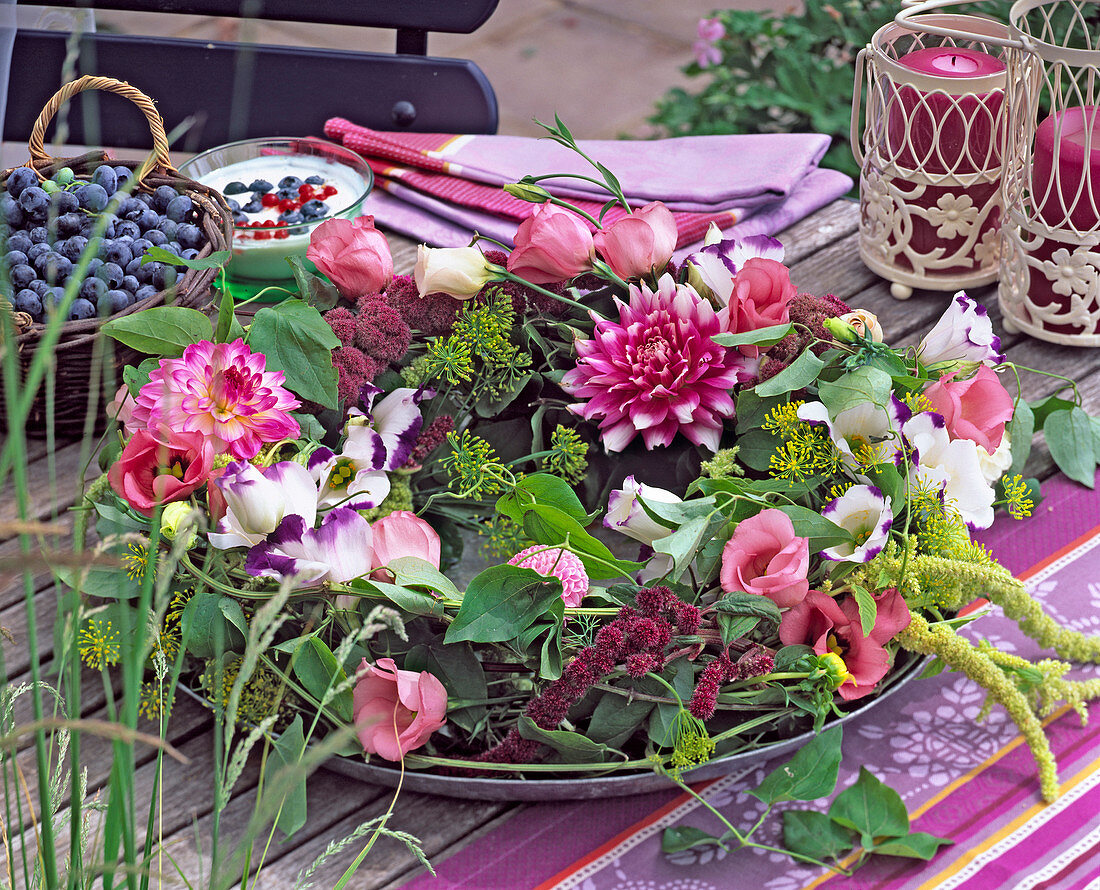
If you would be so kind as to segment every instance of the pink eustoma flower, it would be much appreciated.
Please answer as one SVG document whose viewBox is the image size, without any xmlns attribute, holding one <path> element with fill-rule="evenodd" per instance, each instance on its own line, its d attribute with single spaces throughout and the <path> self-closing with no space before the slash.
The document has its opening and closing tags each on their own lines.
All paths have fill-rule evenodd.
<svg viewBox="0 0 1100 890">
<path fill-rule="evenodd" d="M 674 216 L 662 202 L 651 202 L 633 213 L 617 220 L 594 236 L 595 248 L 616 274 L 624 280 L 640 277 L 649 273 L 661 274 L 670 260 L 677 243 L 677 229 Z"/>
<path fill-rule="evenodd" d="M 300 406 L 300 401 L 282 386 L 286 375 L 281 371 L 267 371 L 265 355 L 252 352 L 240 338 L 229 344 L 204 341 L 188 346 L 180 358 L 162 360 L 140 391 L 131 418 L 131 423 L 154 431 L 197 432 L 210 439 L 219 453 L 227 452 L 235 458 L 249 460 L 257 454 L 263 444 L 298 437 L 300 426 L 288 412 Z"/>
<path fill-rule="evenodd" d="M 514 240 L 515 248 L 507 259 L 507 270 L 527 281 L 537 284 L 555 283 L 574 277 L 592 269 L 594 253 L 593 237 L 587 225 L 574 214 L 548 202 L 534 207 L 533 212 L 519 224 Z"/>
<path fill-rule="evenodd" d="M 375 575 L 394 559 L 409 556 L 417 557 L 439 569 L 441 554 L 441 543 L 438 533 L 426 522 L 409 511 L 394 511 L 372 524 L 373 547 L 372 568 Z M 392 573 L 384 572 L 387 579 L 392 577 Z"/>
<path fill-rule="evenodd" d="M 424 745 L 433 733 L 444 725 L 447 708 L 447 692 L 440 680 L 427 671 L 417 672 L 398 669 L 392 658 L 379 658 L 373 665 L 363 658 L 358 670 L 358 678 L 353 694 L 353 714 L 357 733 L 365 751 L 391 761 L 400 761 L 408 752 Z"/>
<path fill-rule="evenodd" d="M 212 444 L 198 433 L 181 432 L 173 434 L 167 444 L 160 441 L 148 430 L 139 430 L 128 442 L 117 460 L 108 470 L 108 481 L 114 491 L 136 510 L 150 516 L 155 506 L 184 499 L 206 482 L 212 469 L 214 454 Z"/>
<path fill-rule="evenodd" d="M 904 599 L 896 589 L 890 588 L 876 595 L 877 615 L 873 630 L 864 638 L 858 607 L 853 597 L 847 596 L 841 603 L 819 591 L 809 591 L 804 600 L 783 614 L 779 630 L 780 639 L 786 645 L 809 644 L 819 656 L 831 652 L 843 659 L 848 676 L 837 690 L 843 699 L 854 700 L 869 694 L 890 668 L 890 655 L 883 646 L 910 623 L 910 613 Z"/>
<path fill-rule="evenodd" d="M 563 389 L 581 401 L 569 408 L 587 420 L 599 420 L 601 437 L 607 451 L 620 452 L 640 433 L 647 449 L 669 445 L 678 433 L 716 453 L 724 420 L 734 416 L 734 404 L 730 390 L 749 377 L 744 358 L 735 350 L 717 345 L 711 337 L 722 330 L 715 310 L 687 285 L 677 285 L 671 276 L 664 275 L 655 293 L 646 284 L 629 286 L 629 304 L 619 304 L 619 322 L 593 317 L 596 322 L 593 339 L 575 341 L 578 365 L 563 376 Z"/>
<path fill-rule="evenodd" d="M 722 589 L 728 592 L 738 591 L 766 596 L 782 608 L 794 606 L 802 601 L 808 590 L 807 572 L 809 565 L 808 539 L 796 535 L 791 519 L 781 510 L 770 508 L 741 521 L 723 550 L 720 580 Z"/>
<path fill-rule="evenodd" d="M 393 264 L 390 249 L 385 235 L 374 227 L 373 217 L 368 215 L 351 220 L 338 218 L 324 221 L 312 233 L 306 255 L 332 282 L 343 296 L 352 300 L 365 295 L 381 291 L 393 278 Z"/>
<path fill-rule="evenodd" d="M 753 257 L 747 259 L 734 278 L 729 303 L 720 313 L 725 329 L 733 333 L 742 333 L 789 322 L 789 306 L 797 291 L 791 282 L 789 270 L 783 263 L 765 257 Z M 759 347 L 747 346 L 741 349 L 747 355 L 755 357 L 759 351 Z"/>
<path fill-rule="evenodd" d="M 990 366 L 983 364 L 978 366 L 976 373 L 967 379 L 956 380 L 957 372 L 946 375 L 928 386 L 923 393 L 930 403 L 932 411 L 943 416 L 950 439 L 968 438 L 992 454 L 1000 444 L 1007 424 L 1012 418 L 1014 401 Z"/>
</svg>

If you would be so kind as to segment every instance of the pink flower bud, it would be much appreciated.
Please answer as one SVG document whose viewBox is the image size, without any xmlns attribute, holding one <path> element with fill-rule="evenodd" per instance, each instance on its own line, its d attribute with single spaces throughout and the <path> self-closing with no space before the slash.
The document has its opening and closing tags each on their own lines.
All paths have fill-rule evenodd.
<svg viewBox="0 0 1100 890">
<path fill-rule="evenodd" d="M 595 248 L 617 275 L 625 280 L 640 277 L 653 271 L 658 275 L 662 274 L 671 257 L 677 243 L 677 230 L 674 217 L 665 205 L 659 202 L 652 202 L 628 216 L 621 218 L 596 234 L 594 240 Z"/>
<path fill-rule="evenodd" d="M 510 272 L 534 284 L 556 283 L 571 278 L 591 270 L 594 253 L 593 237 L 586 224 L 575 214 L 547 202 L 534 207 L 533 211 L 519 226 L 515 236 L 515 249 L 508 258 L 507 267 Z"/>
<path fill-rule="evenodd" d="M 351 220 L 338 218 L 324 221 L 313 231 L 306 255 L 332 282 L 344 297 L 352 299 L 382 290 L 393 278 L 393 263 L 386 236 L 374 227 L 373 217 L 368 215 Z"/>
<path fill-rule="evenodd" d="M 353 693 L 353 714 L 357 733 L 365 751 L 391 761 L 399 761 L 408 752 L 424 745 L 433 733 L 444 725 L 447 707 L 447 692 L 440 680 L 427 671 L 417 672 L 398 669 L 392 658 L 379 658 L 373 666 L 363 658 L 358 671 L 358 680 Z"/>
</svg>

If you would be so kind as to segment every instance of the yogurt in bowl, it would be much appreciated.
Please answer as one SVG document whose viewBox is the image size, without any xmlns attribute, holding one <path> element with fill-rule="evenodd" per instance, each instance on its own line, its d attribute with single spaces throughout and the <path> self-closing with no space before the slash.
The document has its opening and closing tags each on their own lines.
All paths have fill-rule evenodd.
<svg viewBox="0 0 1100 890">
<path fill-rule="evenodd" d="M 226 270 L 229 280 L 251 285 L 270 283 L 283 285 L 294 276 L 286 257 L 298 256 L 312 269 L 305 257 L 311 234 L 318 224 L 332 218 L 353 218 L 358 216 L 374 182 L 372 172 L 361 156 L 341 145 L 314 138 L 276 138 L 246 140 L 221 146 L 199 154 L 181 166 L 179 172 L 223 193 L 234 212 L 233 256 Z"/>
</svg>

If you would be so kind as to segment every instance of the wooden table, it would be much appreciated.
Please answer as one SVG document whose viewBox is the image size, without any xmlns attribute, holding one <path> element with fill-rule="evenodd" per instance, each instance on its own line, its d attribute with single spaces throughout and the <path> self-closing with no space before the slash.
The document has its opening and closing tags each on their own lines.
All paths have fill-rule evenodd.
<svg viewBox="0 0 1100 890">
<path fill-rule="evenodd" d="M 890 344 L 915 344 L 946 307 L 950 295 L 921 292 L 905 303 L 892 299 L 886 283 L 862 266 L 857 253 L 858 208 L 854 203 L 840 199 L 782 234 L 794 284 L 802 291 L 834 294 L 851 304 L 877 313 Z M 212 714 L 189 699 L 178 698 L 169 740 L 191 759 L 187 766 L 166 760 L 162 838 L 185 873 L 197 876 L 203 861 L 194 838 L 206 838 L 211 820 L 212 788 L 208 763 L 212 750 Z M 332 840 L 342 838 L 362 822 L 387 810 L 392 794 L 386 789 L 357 783 L 322 769 L 308 782 L 309 821 L 289 842 L 270 845 L 257 887 L 289 888 L 300 870 L 308 866 Z M 438 861 L 512 817 L 523 805 L 480 803 L 403 793 L 388 826 L 418 835 L 429 858 Z M 32 442 L 29 473 L 36 518 L 71 527 L 71 515 L 65 512 L 75 501 L 80 445 L 62 444 L 49 454 L 44 442 Z M 1008 358 L 1022 365 L 1076 378 L 1089 412 L 1100 413 L 1100 351 L 1058 346 L 1017 334 L 1001 336 Z M 0 625 L 9 630 L 15 643 L 0 638 L 8 676 L 15 683 L 29 678 L 22 582 L 0 575 Z M 349 886 L 360 888 L 395 889 L 421 870 L 402 845 L 384 838 L 377 844 Z M 260 766 L 253 757 L 220 819 L 225 841 L 232 845 L 250 815 Z M 57 602 L 49 573 L 41 570 L 35 577 L 35 602 L 41 649 L 50 650 Z M 88 767 L 90 795 L 105 784 L 110 765 L 109 746 L 92 735 L 82 741 L 82 759 Z M 331 887 L 362 846 L 354 843 L 318 870 L 315 887 Z M 82 699 L 85 716 L 104 716 L 104 694 L 99 676 L 87 671 Z M 148 799 L 153 780 L 152 749 L 139 747 L 138 800 Z M 1033 400 L 1059 388 L 1054 379 L 1028 374 L 1023 383 L 1025 396 Z M 415 258 L 415 245 L 406 239 L 391 236 L 396 269 L 410 269 Z M 1037 442 L 1027 474 L 1049 476 L 1054 468 L 1043 443 Z M 970 293 L 988 307 L 996 329 L 1003 332 L 994 286 Z M 0 490 L 0 522 L 16 517 L 11 488 Z M 0 538 L 0 559 L 18 554 L 17 540 Z M 23 749 L 18 758 L 29 775 L 33 770 L 33 751 Z M 19 708 L 21 719 L 29 719 L 28 697 Z M 259 863 L 262 851 L 258 844 L 254 861 Z"/>
</svg>

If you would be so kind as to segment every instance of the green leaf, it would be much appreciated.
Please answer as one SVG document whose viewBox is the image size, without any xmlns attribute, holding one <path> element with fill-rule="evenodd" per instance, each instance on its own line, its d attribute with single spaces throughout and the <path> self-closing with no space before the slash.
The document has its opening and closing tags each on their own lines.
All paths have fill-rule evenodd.
<svg viewBox="0 0 1100 890">
<path fill-rule="evenodd" d="M 720 630 L 724 645 L 727 646 L 732 642 L 743 637 L 757 626 L 761 619 L 747 616 L 736 616 L 719 613 L 716 617 L 716 622 Z"/>
<path fill-rule="evenodd" d="M 188 653 L 200 658 L 211 658 L 225 651 L 242 651 L 246 637 L 226 617 L 226 613 L 241 609 L 239 603 L 234 599 L 212 591 L 200 591 L 190 598 L 181 617 L 181 629 Z M 224 606 L 222 600 L 228 601 Z"/>
<path fill-rule="evenodd" d="M 648 737 L 653 744 L 669 748 L 673 747 L 672 726 L 680 709 L 678 705 L 659 703 L 651 713 L 647 728 Z M 681 657 L 674 662 L 671 684 L 685 706 L 690 700 L 694 688 L 695 678 L 693 666 L 686 658 Z M 646 678 L 637 684 L 643 691 L 666 697 L 671 695 L 665 686 L 650 678 Z M 664 676 L 667 681 L 670 667 L 665 667 Z"/>
<path fill-rule="evenodd" d="M 339 346 L 340 342 L 318 311 L 300 300 L 288 299 L 273 307 L 265 307 L 257 312 L 248 332 L 248 344 L 251 349 L 265 354 L 267 371 L 284 371 L 286 386 L 300 397 L 336 409 L 338 373 L 332 364 L 332 350 Z"/>
<path fill-rule="evenodd" d="M 1075 406 L 1069 409 L 1052 412 L 1047 418 L 1043 429 L 1052 458 L 1061 471 L 1070 478 L 1089 488 L 1094 488 L 1096 461 L 1093 445 L 1093 431 L 1089 416 L 1083 409 Z"/>
<path fill-rule="evenodd" d="M 835 799 L 829 809 L 829 816 L 835 821 L 857 832 L 866 841 L 871 838 L 871 844 L 864 842 L 865 848 L 870 848 L 874 838 L 885 837 L 896 838 L 909 834 L 909 816 L 899 794 L 880 781 L 861 765 L 859 779 Z"/>
<path fill-rule="evenodd" d="M 766 348 L 774 345 L 791 333 L 794 328 L 793 324 L 788 323 L 765 327 L 750 331 L 739 333 L 720 333 L 712 336 L 712 340 L 720 345 L 728 347 L 736 347 L 744 345 L 756 345 L 762 348 Z"/>
<path fill-rule="evenodd" d="M 794 361 L 775 376 L 754 386 L 756 393 L 761 397 L 780 395 L 801 389 L 816 381 L 820 372 L 826 363 L 810 350 L 806 349 Z"/>
<path fill-rule="evenodd" d="M 280 773 L 285 770 L 289 772 L 297 767 L 305 751 L 302 716 L 298 714 L 289 726 L 280 733 L 272 746 L 271 763 L 274 779 L 271 787 L 278 788 L 287 784 L 286 776 L 280 778 Z M 286 793 L 282 801 L 276 825 L 289 838 L 305 824 L 307 815 L 306 778 L 303 776 L 292 784 Z"/>
<path fill-rule="evenodd" d="M 466 640 L 473 642 L 502 642 L 513 639 L 532 624 L 562 594 L 561 582 L 555 578 L 547 578 L 531 569 L 508 565 L 491 566 L 480 573 L 469 583 L 461 605 L 445 636 L 446 644 Z"/>
<path fill-rule="evenodd" d="M 642 566 L 638 563 L 617 559 L 607 546 L 587 532 L 581 524 L 560 509 L 549 505 L 535 504 L 527 509 L 523 515 L 524 530 L 536 543 L 554 546 L 564 545 L 568 537 L 568 548 L 580 558 L 590 579 L 599 580 L 628 576 Z"/>
<path fill-rule="evenodd" d="M 462 598 L 462 594 L 451 580 L 428 561 L 414 556 L 406 556 L 391 560 L 385 567 L 395 574 L 395 583 L 408 587 L 422 587 L 436 592 L 449 599 L 458 600 Z"/>
<path fill-rule="evenodd" d="M 154 261 L 168 264 L 175 267 L 184 267 L 189 269 L 204 270 L 221 268 L 233 257 L 230 250 L 215 251 L 208 256 L 203 258 L 185 259 L 158 246 L 148 247 L 139 264 L 144 265 Z"/>
<path fill-rule="evenodd" d="M 771 431 L 758 428 L 753 428 L 738 437 L 737 441 L 738 451 L 736 457 L 739 462 L 752 469 L 763 472 L 768 469 L 771 457 L 781 443 L 779 436 Z"/>
<path fill-rule="evenodd" d="M 411 589 L 405 586 L 371 579 L 353 579 L 347 586 L 353 589 L 379 592 L 400 609 L 414 616 L 427 616 L 442 618 L 444 610 L 439 600 L 427 592 Z"/>
<path fill-rule="evenodd" d="M 537 503 L 554 507 L 582 525 L 587 525 L 593 518 L 585 510 L 573 487 L 560 478 L 544 473 L 536 473 L 519 480 L 513 490 L 499 498 L 496 505 L 497 511 L 518 522 L 523 522 L 523 513 Z"/>
<path fill-rule="evenodd" d="M 757 788 L 747 792 L 768 805 L 789 800 L 811 801 L 827 795 L 834 789 L 837 781 L 841 755 L 842 728 L 837 726 L 818 734 L 808 743 L 798 750 L 790 760 L 765 777 Z"/>
<path fill-rule="evenodd" d="M 348 676 L 324 641 L 314 636 L 302 638 L 293 665 L 294 674 L 308 692 L 319 701 L 323 699 L 328 689 L 342 683 Z M 329 704 L 339 719 L 346 723 L 351 723 L 353 718 L 352 693 L 351 689 L 346 689 L 336 695 Z"/>
<path fill-rule="evenodd" d="M 228 343 L 244 337 L 244 329 L 236 318 L 234 301 L 231 292 L 226 289 L 221 298 L 214 338 L 216 343 Z"/>
<path fill-rule="evenodd" d="M 738 393 L 736 400 L 736 433 L 740 436 L 751 429 L 760 427 L 770 412 L 779 404 L 787 400 L 783 396 L 778 396 L 763 398 L 757 393 L 756 388 L 747 388 Z"/>
<path fill-rule="evenodd" d="M 71 589 L 79 588 L 84 596 L 96 598 L 117 600 L 134 598 L 140 593 L 140 582 L 131 580 L 122 568 L 91 569 L 83 570 L 72 567 L 52 569 L 54 577 L 58 582 Z"/>
<path fill-rule="evenodd" d="M 816 511 L 799 505 L 788 504 L 777 507 L 791 519 L 796 535 L 809 539 L 809 547 L 812 552 L 843 543 L 849 543 L 853 540 L 851 534 Z"/>
<path fill-rule="evenodd" d="M 293 275 L 301 296 L 309 305 L 321 312 L 327 311 L 336 306 L 341 296 L 337 288 L 319 276 L 309 271 L 305 266 L 301 256 L 286 256 L 286 260 L 291 267 Z"/>
<path fill-rule="evenodd" d="M 1033 414 L 1035 432 L 1044 429 L 1046 418 L 1054 412 L 1071 409 L 1075 403 L 1057 396 L 1052 395 L 1030 403 Z"/>
<path fill-rule="evenodd" d="M 663 853 L 668 854 L 679 852 L 699 846 L 716 845 L 725 849 L 725 846 L 720 839 L 698 828 L 691 826 L 673 826 L 665 829 L 662 835 L 661 849 Z"/>
<path fill-rule="evenodd" d="M 871 853 L 925 860 L 931 860 L 935 855 L 941 846 L 954 844 L 953 840 L 938 837 L 924 832 L 916 832 L 875 845 Z"/>
<path fill-rule="evenodd" d="M 567 730 L 546 730 L 536 725 L 530 717 L 525 714 L 520 716 L 517 727 L 521 737 L 547 745 L 561 755 L 564 762 L 571 763 L 596 763 L 604 761 L 607 756 L 607 746 L 596 742 L 579 733 Z"/>
<path fill-rule="evenodd" d="M 300 429 L 300 437 L 316 442 L 320 442 L 326 436 L 326 431 L 316 416 L 307 413 L 299 412 L 290 412 L 290 415 L 298 422 Z"/>
<path fill-rule="evenodd" d="M 132 396 L 136 397 L 144 385 L 149 382 L 151 372 L 159 367 L 161 359 L 157 357 L 152 357 L 144 360 L 137 366 L 127 365 L 123 370 L 123 380 L 126 384 Z"/>
<path fill-rule="evenodd" d="M 1035 430 L 1035 416 L 1029 404 L 1021 398 L 1016 404 L 1013 416 L 1006 429 L 1011 446 L 1012 463 L 1006 475 L 1011 477 L 1022 473 L 1028 457 L 1031 453 L 1033 437 Z"/>
<path fill-rule="evenodd" d="M 648 717 L 654 707 L 654 703 L 637 699 L 633 700 L 613 692 L 604 692 L 590 718 L 586 735 L 594 741 L 616 747 L 632 734 Z"/>
<path fill-rule="evenodd" d="M 771 623 L 773 627 L 778 627 L 781 619 L 781 614 L 777 605 L 769 598 L 761 595 L 735 591 L 725 594 L 714 603 L 713 607 L 717 612 L 733 616 L 745 616 L 767 621 Z"/>
<path fill-rule="evenodd" d="M 787 810 L 782 813 L 784 845 L 789 851 L 819 860 L 838 859 L 853 848 L 856 838 L 851 830 L 836 823 L 825 813 L 808 810 Z"/>
<path fill-rule="evenodd" d="M 858 607 L 863 637 L 867 637 L 874 627 L 877 616 L 877 604 L 872 594 L 864 588 L 856 584 L 851 584 L 852 592 Z"/>
<path fill-rule="evenodd" d="M 671 534 L 653 542 L 652 547 L 654 552 L 669 555 L 673 561 L 673 566 L 666 577 L 672 581 L 677 581 L 688 568 L 703 544 L 710 539 L 717 530 L 726 524 L 726 518 L 720 514 L 715 516 L 702 516 L 689 520 Z"/>
<path fill-rule="evenodd" d="M 834 382 L 822 382 L 819 386 L 819 398 L 828 410 L 830 417 L 835 417 L 843 411 L 868 402 L 884 408 L 888 405 L 893 383 L 889 374 L 876 368 L 864 366 L 843 375 Z"/>
<path fill-rule="evenodd" d="M 162 306 L 148 309 L 108 321 L 100 329 L 108 335 L 139 352 L 170 357 L 179 357 L 187 346 L 213 338 L 213 326 L 208 317 L 198 310 L 177 306 Z"/>
<path fill-rule="evenodd" d="M 429 671 L 445 685 L 450 700 L 462 699 L 470 701 L 484 700 L 489 696 L 484 670 L 470 643 L 446 645 L 436 642 L 414 646 L 407 654 L 403 665 L 405 669 L 415 671 Z M 448 710 L 448 718 L 467 731 L 472 732 L 487 710 L 483 704 Z"/>
</svg>

